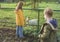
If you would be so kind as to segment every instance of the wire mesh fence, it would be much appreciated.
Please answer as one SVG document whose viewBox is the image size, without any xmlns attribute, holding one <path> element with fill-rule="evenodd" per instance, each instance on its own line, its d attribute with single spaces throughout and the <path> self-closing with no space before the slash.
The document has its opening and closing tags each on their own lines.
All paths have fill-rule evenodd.
<svg viewBox="0 0 60 42">
<path fill-rule="evenodd" d="M 45 20 L 44 20 L 43 11 L 44 9 L 23 9 L 24 12 L 24 15 L 25 17 L 30 17 L 30 19 L 38 19 L 37 24 L 38 24 L 38 26 L 35 25 L 36 27 L 32 26 L 32 28 L 35 28 L 38 30 L 37 28 L 40 28 L 41 26 L 43 24 Z M 15 17 L 13 17 L 11 18 L 11 16 L 8 17 L 8 16 L 5 17 L 5 15 L 3 15 L 3 17 L 0 18 L 0 28 L 12 28 L 12 29 L 16 27 L 16 23 L 15 23 Z M 60 40 L 60 37 L 59 37 L 60 36 L 60 26 L 59 25 L 60 25 L 59 21 L 60 22 L 60 16 L 59 15 L 60 14 L 60 10 L 54 10 L 54 15 L 52 16 L 57 19 L 58 22 L 58 28 L 59 28 L 59 30 L 58 30 L 58 38 Z M 5 12 L 7 9 L 9 10 L 9 8 L 6 9 L 6 8 L 1 8 L 1 10 L 4 10 Z M 10 8 L 10 11 L 14 11 L 14 8 Z M 12 22 L 11 20 L 13 20 Z M 30 26 L 28 25 L 28 26 Z M 13 10 L 12 9 L 13 9 Z M 12 15 L 13 16 L 13 15 Z M 14 15 L 15 16 L 15 15 Z M 39 24 L 38 23 L 39 23 Z M 40 25 L 40 26 L 39 25 Z M 38 26 L 39 26 L 39 27 Z M 35 32 L 36 32 L 36 31 Z"/>
</svg>

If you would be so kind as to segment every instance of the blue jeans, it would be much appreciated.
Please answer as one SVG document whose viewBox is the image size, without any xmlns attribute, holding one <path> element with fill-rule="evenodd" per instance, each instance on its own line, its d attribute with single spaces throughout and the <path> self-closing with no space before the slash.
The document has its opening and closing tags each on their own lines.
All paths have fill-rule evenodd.
<svg viewBox="0 0 60 42">
<path fill-rule="evenodd" d="M 21 26 L 16 26 L 16 35 L 21 38 L 25 37 L 23 35 L 23 27 Z"/>
</svg>

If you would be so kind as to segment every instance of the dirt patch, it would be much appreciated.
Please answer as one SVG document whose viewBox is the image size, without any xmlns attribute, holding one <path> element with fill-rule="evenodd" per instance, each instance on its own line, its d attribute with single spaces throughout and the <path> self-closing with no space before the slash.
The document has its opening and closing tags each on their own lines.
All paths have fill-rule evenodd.
<svg viewBox="0 0 60 42">
<path fill-rule="evenodd" d="M 24 37 L 26 38 L 23 40 L 17 37 L 16 34 L 16 30 L 8 29 L 4 28 L 0 28 L 0 42 L 23 42 L 21 41 L 26 42 L 36 42 L 38 40 L 35 39 L 34 41 L 34 38 L 29 37 L 31 38 L 28 37 Z"/>
</svg>

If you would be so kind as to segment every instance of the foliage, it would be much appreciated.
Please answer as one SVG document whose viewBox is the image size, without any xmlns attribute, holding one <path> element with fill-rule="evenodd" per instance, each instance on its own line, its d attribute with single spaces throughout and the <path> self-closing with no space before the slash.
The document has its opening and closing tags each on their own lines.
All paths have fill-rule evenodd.
<svg viewBox="0 0 60 42">
<path fill-rule="evenodd" d="M 10 8 L 15 8 L 16 5 L 16 3 L 12 3 L 11 4 L 9 3 L 7 4 L 7 3 L 1 3 L 2 4 L 2 7 L 6 8 L 5 7 L 9 9 L 0 9 L 0 20 L 2 19 L 3 21 L 7 19 L 8 22 L 10 22 L 10 23 L 15 23 L 15 13 L 14 13 L 14 9 L 10 9 Z M 36 32 L 37 31 L 37 27 L 36 26 L 34 27 L 34 26 L 26 26 L 26 27 L 24 27 L 24 34 L 27 34 L 27 35 L 37 35 L 37 32 Z M 60 8 L 59 7 L 60 7 L 60 4 L 56 4 L 56 3 L 48 3 L 48 4 L 47 3 L 41 3 L 39 4 L 40 7 L 39 8 L 46 8 L 48 6 L 51 7 L 52 9 L 54 9 L 54 10 L 60 10 Z M 31 10 L 23 10 L 24 13 L 24 15 L 26 18 L 27 16 L 30 17 L 30 19 L 33 19 L 36 18 L 37 19 L 38 18 L 38 12 L 37 11 L 34 11 L 33 10 L 31 11 Z M 60 28 L 60 23 L 59 23 L 60 22 L 60 15 L 59 15 L 60 14 L 60 11 L 54 11 L 54 14 L 53 17 L 57 19 L 58 22 L 58 27 Z M 39 19 L 40 20 L 40 25 L 42 25 L 44 23 L 45 20 L 44 20 L 43 11 L 40 11 L 40 19 Z M 28 6 L 25 6 L 23 8 L 31 8 L 31 5 Z M 10 24 L 7 24 L 7 23 L 5 24 L 7 26 L 10 25 Z M 11 24 L 12 27 L 14 24 Z M 2 24 L 1 21 L 0 24 Z M 60 32 L 59 30 L 58 32 Z M 59 6 L 59 7 L 56 6 Z M 9 5 L 9 6 L 8 5 Z M 7 19 L 8 18 L 8 19 Z M 12 28 L 13 29 L 13 28 Z M 58 34 L 59 34 L 59 33 Z"/>
</svg>

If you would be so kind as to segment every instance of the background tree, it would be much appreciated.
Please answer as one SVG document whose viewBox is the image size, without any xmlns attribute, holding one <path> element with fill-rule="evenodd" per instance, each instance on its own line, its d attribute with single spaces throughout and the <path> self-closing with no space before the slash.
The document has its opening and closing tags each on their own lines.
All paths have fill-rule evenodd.
<svg viewBox="0 0 60 42">
<path fill-rule="evenodd" d="M 32 8 L 38 8 L 39 2 L 39 0 L 31 0 L 32 6 Z"/>
<path fill-rule="evenodd" d="M 1 5 L 0 3 L 0 7 L 1 9 Z"/>
<path fill-rule="evenodd" d="M 58 3 L 60 3 L 60 0 L 58 0 Z"/>
</svg>

